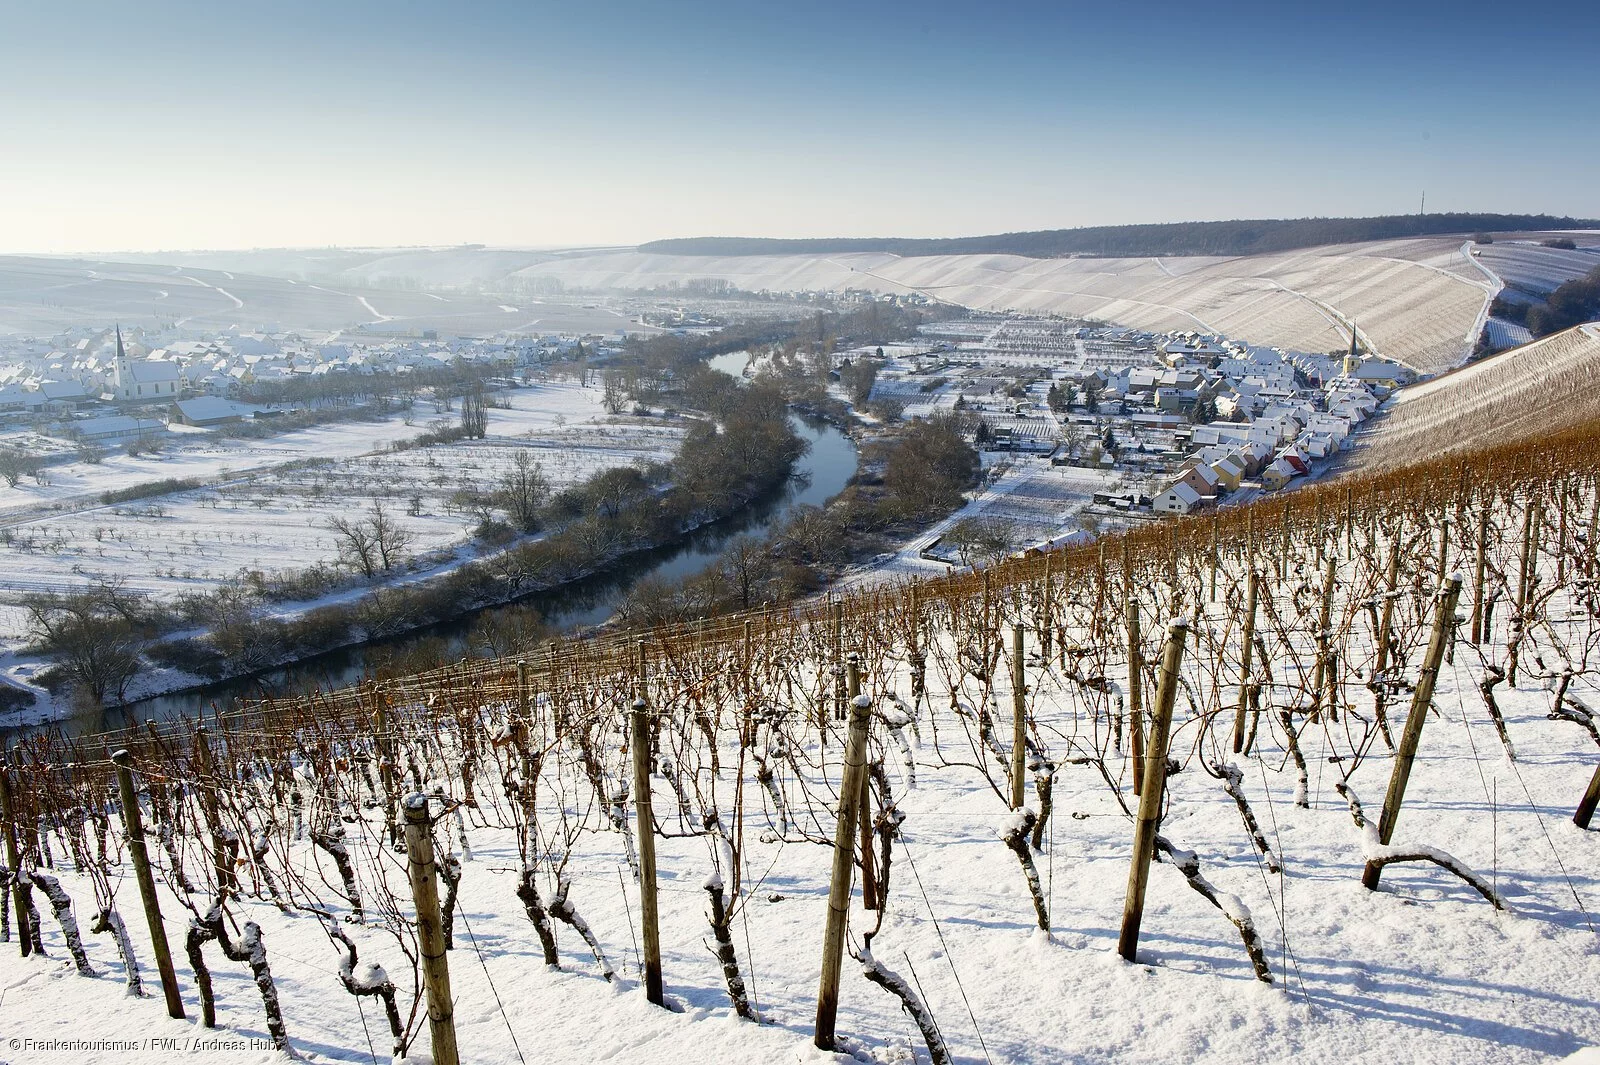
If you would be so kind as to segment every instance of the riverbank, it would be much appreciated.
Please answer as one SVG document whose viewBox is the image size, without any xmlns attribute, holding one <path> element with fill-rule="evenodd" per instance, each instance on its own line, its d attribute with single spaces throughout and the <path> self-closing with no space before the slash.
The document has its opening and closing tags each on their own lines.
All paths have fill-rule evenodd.
<svg viewBox="0 0 1600 1065">
<path fill-rule="evenodd" d="M 800 506 L 818 506 L 842 490 L 855 474 L 857 453 L 849 438 L 832 426 L 790 415 L 790 427 L 808 446 L 784 479 L 751 503 L 682 531 L 669 542 L 636 545 L 616 552 L 545 586 L 529 587 L 491 602 L 475 602 L 442 616 L 429 616 L 403 629 L 326 643 L 314 651 L 263 662 L 213 678 L 170 665 L 145 671 L 128 687 L 131 697 L 105 709 L 75 709 L 67 697 L 41 699 L 34 707 L 0 716 L 0 735 L 46 724 L 65 724 L 74 731 L 94 731 L 101 727 L 195 713 L 216 703 L 357 683 L 387 663 L 422 657 L 456 658 L 472 651 L 472 626 L 504 618 L 523 624 L 525 617 L 508 618 L 511 613 L 533 609 L 552 633 L 583 631 L 607 621 L 633 586 L 649 575 L 680 581 L 714 563 L 726 541 L 743 534 L 766 534 Z M 484 561 L 467 559 L 457 569 Z M 386 587 L 371 594 L 394 593 Z"/>
</svg>

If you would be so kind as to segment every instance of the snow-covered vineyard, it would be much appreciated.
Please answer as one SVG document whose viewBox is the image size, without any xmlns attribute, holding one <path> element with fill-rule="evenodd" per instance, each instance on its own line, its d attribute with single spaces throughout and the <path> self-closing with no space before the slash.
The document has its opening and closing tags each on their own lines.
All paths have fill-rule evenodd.
<svg viewBox="0 0 1600 1065">
<path fill-rule="evenodd" d="M 317 697 L 84 742 L 39 734 L 9 756 L 6 948 L 0 952 L 4 1061 L 164 1061 L 204 1038 L 244 1045 L 219 1059 L 340 1061 L 443 1060 L 449 1031 L 466 1062 L 613 1061 L 1544 1061 L 1600 1044 L 1599 843 L 1574 812 L 1600 781 L 1600 584 L 1596 580 L 1600 493 L 1587 431 L 1555 441 L 1297 493 L 1292 499 L 1154 528 L 970 575 L 876 590 L 806 610 L 540 649 Z M 138 810 L 175 977 L 165 1001 L 124 817 Z M 847 915 L 832 1053 L 816 1047 L 829 915 Z M 654 910 L 666 1009 L 650 1003 Z M 125 808 L 111 755 L 122 747 L 136 803 Z M 449 947 L 432 966 L 423 938 L 441 926 Z M 449 976 L 430 1007 L 422 974 Z M 51 1050 L 53 1038 L 106 1045 Z"/>
</svg>

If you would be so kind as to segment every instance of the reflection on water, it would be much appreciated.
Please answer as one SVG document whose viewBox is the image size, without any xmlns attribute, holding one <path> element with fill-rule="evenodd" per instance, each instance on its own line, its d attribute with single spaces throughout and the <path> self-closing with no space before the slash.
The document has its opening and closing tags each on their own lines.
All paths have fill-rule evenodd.
<svg viewBox="0 0 1600 1065">
<path fill-rule="evenodd" d="M 696 531 L 678 544 L 639 554 L 613 569 L 550 592 L 535 593 L 518 601 L 378 643 L 344 649 L 247 679 L 222 682 L 202 690 L 159 696 L 92 715 L 95 719 L 67 721 L 63 726 L 72 733 L 89 733 L 150 720 L 193 715 L 212 706 L 312 690 L 337 688 L 360 682 L 372 662 L 394 658 L 424 648 L 452 658 L 468 654 L 467 632 L 482 618 L 526 607 L 535 608 L 552 628 L 568 631 L 605 622 L 637 581 L 649 574 L 676 581 L 706 569 L 729 539 L 742 533 L 763 536 L 800 504 L 821 505 L 844 488 L 856 471 L 856 447 L 841 431 L 824 422 L 791 416 L 792 428 L 810 444 L 787 485 L 737 516 Z M 743 352 L 711 359 L 713 367 L 737 374 L 746 357 Z M 738 364 L 731 368 L 722 360 L 732 360 Z"/>
</svg>

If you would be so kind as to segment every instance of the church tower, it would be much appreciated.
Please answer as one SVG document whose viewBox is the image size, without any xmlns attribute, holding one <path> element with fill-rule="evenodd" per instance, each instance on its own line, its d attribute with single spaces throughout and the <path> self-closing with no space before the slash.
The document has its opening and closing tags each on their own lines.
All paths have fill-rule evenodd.
<svg viewBox="0 0 1600 1065">
<path fill-rule="evenodd" d="M 116 328 L 116 357 L 114 367 L 114 379 L 116 398 L 121 399 L 129 398 L 132 389 L 132 375 L 128 359 L 120 332 L 120 323 Z"/>
<path fill-rule="evenodd" d="M 1353 321 L 1351 327 L 1351 341 L 1349 350 L 1345 357 L 1343 367 L 1343 375 L 1348 378 L 1353 374 L 1355 365 L 1359 360 L 1358 335 Z"/>
</svg>

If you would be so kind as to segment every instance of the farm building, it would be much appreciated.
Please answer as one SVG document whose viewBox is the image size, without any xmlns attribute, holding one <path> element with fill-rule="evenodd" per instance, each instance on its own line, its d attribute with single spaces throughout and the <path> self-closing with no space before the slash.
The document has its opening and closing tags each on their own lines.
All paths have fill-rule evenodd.
<svg viewBox="0 0 1600 1065">
<path fill-rule="evenodd" d="M 110 446 L 116 446 L 147 437 L 167 432 L 166 424 L 158 420 L 142 419 L 119 415 L 114 415 L 67 423 L 64 427 L 67 434 L 82 442 Z"/>
<path fill-rule="evenodd" d="M 214 395 L 175 401 L 169 408 L 169 422 L 198 427 L 209 427 L 240 422 L 256 414 L 257 408 L 245 404 L 235 403 Z"/>
</svg>

